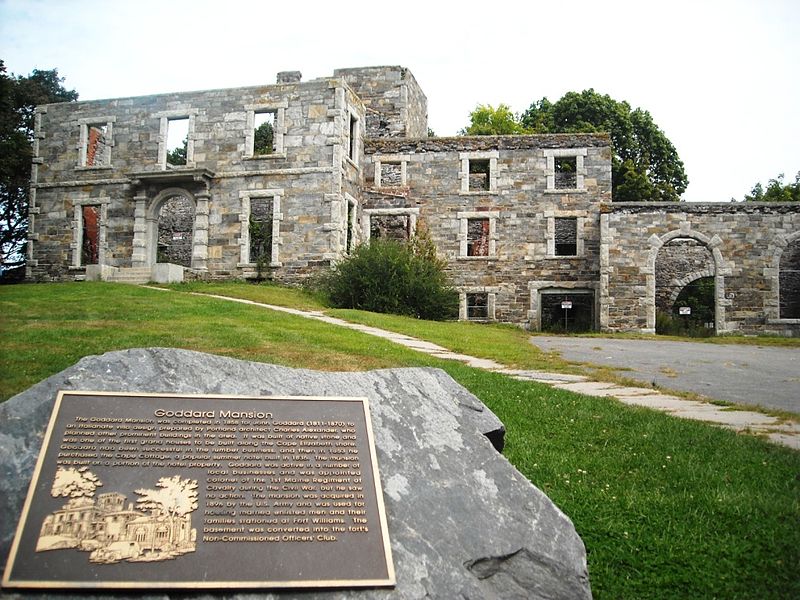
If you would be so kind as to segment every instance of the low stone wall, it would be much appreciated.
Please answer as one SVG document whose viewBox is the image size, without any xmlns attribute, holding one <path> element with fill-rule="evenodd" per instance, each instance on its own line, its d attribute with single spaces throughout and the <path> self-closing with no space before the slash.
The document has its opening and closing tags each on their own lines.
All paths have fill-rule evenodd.
<svg viewBox="0 0 800 600">
<path fill-rule="evenodd" d="M 688 239 L 707 249 L 713 260 L 712 271 L 716 284 L 716 327 L 718 333 L 778 333 L 782 335 L 800 335 L 800 320 L 782 318 L 780 311 L 780 273 L 784 251 L 800 240 L 800 205 L 789 203 L 698 204 L 686 203 L 616 203 L 601 207 L 601 327 L 608 331 L 654 331 L 655 323 L 656 267 L 657 257 L 672 240 Z"/>
</svg>

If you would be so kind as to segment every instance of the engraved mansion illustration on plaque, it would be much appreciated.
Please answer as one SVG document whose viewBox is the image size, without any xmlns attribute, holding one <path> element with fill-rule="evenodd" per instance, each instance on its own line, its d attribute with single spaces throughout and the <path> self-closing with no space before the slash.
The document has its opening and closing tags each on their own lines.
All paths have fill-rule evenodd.
<svg viewBox="0 0 800 600">
<path fill-rule="evenodd" d="M 102 493 L 95 496 L 97 489 L 103 485 L 99 478 L 87 468 L 59 467 L 56 472 L 51 490 L 51 496 L 70 498 L 61 508 L 46 516 L 42 525 L 35 552 L 51 551 L 70 548 L 89 552 L 89 562 L 109 564 L 123 561 L 138 562 L 164 561 L 196 550 L 197 531 L 192 527 L 191 515 L 198 507 L 198 481 L 177 476 L 159 478 L 154 489 L 143 488 L 134 490 L 138 498 L 131 503 L 124 494 L 117 492 Z"/>
</svg>

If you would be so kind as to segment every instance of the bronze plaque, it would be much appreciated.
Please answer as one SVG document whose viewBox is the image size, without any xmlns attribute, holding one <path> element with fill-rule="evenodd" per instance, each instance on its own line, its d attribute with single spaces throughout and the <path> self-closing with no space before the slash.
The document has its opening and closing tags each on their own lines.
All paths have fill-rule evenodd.
<svg viewBox="0 0 800 600">
<path fill-rule="evenodd" d="M 199 396 L 62 391 L 58 395 L 3 577 L 3 586 L 26 588 L 256 588 L 392 586 L 395 579 L 367 400 L 363 398 Z"/>
</svg>

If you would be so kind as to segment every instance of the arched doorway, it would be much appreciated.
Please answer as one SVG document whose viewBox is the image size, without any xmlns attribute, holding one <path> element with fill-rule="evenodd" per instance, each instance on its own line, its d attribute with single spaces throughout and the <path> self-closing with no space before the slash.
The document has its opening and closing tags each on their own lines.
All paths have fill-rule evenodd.
<svg viewBox="0 0 800 600">
<path fill-rule="evenodd" d="M 195 230 L 196 204 L 192 194 L 180 188 L 173 188 L 160 192 L 150 205 L 147 222 L 148 234 L 148 261 L 150 265 L 158 263 L 170 263 L 189 268 L 193 266 L 193 258 Z"/>
<path fill-rule="evenodd" d="M 719 247 L 723 243 L 717 235 L 711 238 L 700 232 L 692 230 L 688 222 L 681 224 L 680 229 L 671 231 L 658 237 L 654 235 L 650 238 L 649 271 L 646 289 L 647 327 L 650 332 L 656 332 L 658 320 L 662 323 L 673 316 L 673 311 L 679 317 L 696 312 L 703 317 L 703 329 L 709 322 L 708 328 L 715 333 L 726 331 L 725 307 L 731 303 L 725 299 L 725 275 L 730 274 L 730 269 L 726 265 Z M 691 283 L 692 287 L 684 293 L 684 297 L 691 297 L 697 307 L 676 304 L 680 295 Z M 705 319 L 712 311 L 713 306 L 713 321 Z"/>
<path fill-rule="evenodd" d="M 177 264 L 186 267 L 191 267 L 193 234 L 195 217 L 194 203 L 185 196 L 173 196 L 164 201 L 159 209 L 157 225 L 157 251 L 156 262 Z"/>
<path fill-rule="evenodd" d="M 715 266 L 713 254 L 704 242 L 692 238 L 676 237 L 666 243 L 659 249 L 655 265 L 656 288 L 655 293 L 656 319 L 656 333 L 665 334 L 696 335 L 707 335 L 714 332 L 716 323 Z"/>
</svg>

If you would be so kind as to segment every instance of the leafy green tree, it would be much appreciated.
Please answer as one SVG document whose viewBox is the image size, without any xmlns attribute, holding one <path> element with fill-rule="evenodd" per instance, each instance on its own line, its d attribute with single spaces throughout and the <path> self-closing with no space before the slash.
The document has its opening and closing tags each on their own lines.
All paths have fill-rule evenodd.
<svg viewBox="0 0 800 600">
<path fill-rule="evenodd" d="M 678 201 L 688 185 L 688 180 L 682 163 L 674 146 L 661 129 L 657 126 L 648 112 L 639 108 L 632 109 L 627 102 L 620 102 L 589 89 L 582 92 L 569 92 L 553 104 L 546 98 L 533 102 L 521 116 L 520 123 L 527 130 L 534 133 L 582 133 L 609 132 L 614 150 L 612 161 L 612 197 L 615 201 L 626 200 L 651 201 Z M 643 177 L 650 185 L 643 185 Z"/>
<path fill-rule="evenodd" d="M 254 154 L 256 155 L 271 154 L 274 150 L 274 130 L 272 124 L 267 120 L 254 130 Z"/>
<path fill-rule="evenodd" d="M 188 146 L 188 136 L 183 140 L 182 145 L 178 146 L 167 152 L 166 160 L 169 165 L 176 166 L 184 166 L 187 164 Z"/>
<path fill-rule="evenodd" d="M 28 76 L 7 75 L 5 64 L 0 59 L 0 271 L 18 270 L 25 264 L 25 245 L 27 240 L 29 193 L 34 125 L 34 110 L 37 105 L 78 100 L 78 92 L 65 90 L 56 69 L 48 70 L 35 70 Z"/>
<path fill-rule="evenodd" d="M 744 200 L 749 201 L 790 202 L 800 202 L 800 171 L 797 172 L 794 183 L 790 183 L 784 184 L 784 174 L 780 174 L 777 178 L 770 179 L 765 190 L 760 182 L 755 185 L 749 194 L 745 195 Z"/>
<path fill-rule="evenodd" d="M 646 174 L 643 170 L 638 168 L 631 159 L 623 161 L 621 168 L 621 173 L 619 179 L 621 182 L 614 190 L 614 200 L 620 202 L 635 202 L 645 198 L 650 198 L 653 194 L 653 186 Z"/>
<path fill-rule="evenodd" d="M 459 133 L 462 135 L 511 135 L 529 133 L 520 121 L 518 116 L 505 104 L 501 104 L 496 108 L 490 105 L 478 105 L 470 114 L 470 125 Z"/>
</svg>

